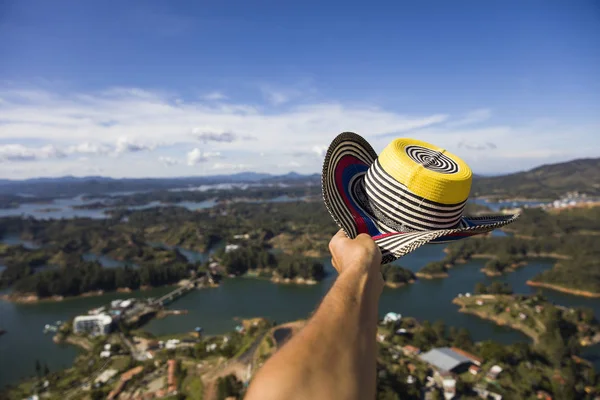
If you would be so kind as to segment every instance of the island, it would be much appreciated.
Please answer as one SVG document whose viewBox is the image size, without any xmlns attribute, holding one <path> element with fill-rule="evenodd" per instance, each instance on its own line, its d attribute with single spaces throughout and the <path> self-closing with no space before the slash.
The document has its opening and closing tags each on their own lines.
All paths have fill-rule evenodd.
<svg viewBox="0 0 600 400">
<path fill-rule="evenodd" d="M 431 262 L 427 264 L 422 268 L 415 274 L 418 278 L 427 279 L 435 279 L 444 278 L 448 277 L 448 267 L 449 263 L 446 259 L 441 261 Z"/>
<path fill-rule="evenodd" d="M 531 285 L 588 297 L 600 297 L 600 207 L 591 206 L 575 208 L 553 209 L 529 208 L 522 211 L 521 216 L 516 222 L 505 228 L 510 236 L 498 237 L 475 237 L 453 243 L 446 248 L 447 255 L 443 262 L 447 265 L 477 258 L 488 259 L 482 270 L 487 276 L 497 276 L 514 271 L 516 268 L 525 267 L 529 259 L 536 258 L 554 259 L 555 263 L 554 268 L 542 272 L 527 282 Z"/>
<path fill-rule="evenodd" d="M 384 281 L 386 287 L 396 289 L 415 282 L 416 278 L 415 274 L 411 271 L 403 267 L 391 264 L 386 264 L 381 266 L 381 270 Z"/>
<path fill-rule="evenodd" d="M 545 347 L 558 333 L 567 340 L 575 340 L 582 346 L 590 346 L 600 342 L 600 325 L 595 318 L 593 310 L 582 308 L 571 308 L 555 305 L 546 300 L 543 295 L 524 295 L 512 294 L 510 288 L 500 282 L 495 282 L 488 287 L 478 283 L 474 294 L 460 294 L 452 302 L 460 306 L 460 312 L 471 314 L 494 322 L 499 325 L 507 326 L 520 331 L 532 338 L 537 345 Z"/>
<path fill-rule="evenodd" d="M 267 278 L 276 283 L 314 284 L 326 276 L 322 258 L 327 252 L 327 243 L 336 228 L 322 203 L 287 202 L 283 203 L 238 203 L 195 211 L 179 207 L 162 207 L 139 210 L 119 210 L 110 218 L 102 220 L 80 218 L 65 220 L 38 220 L 13 217 L 3 219 L 0 236 L 11 235 L 35 242 L 40 248 L 32 249 L 19 245 L 0 245 L 0 261 L 7 267 L 0 277 L 0 287 L 11 286 L 14 290 L 3 299 L 21 302 L 33 302 L 46 299 L 53 300 L 120 290 L 130 290 L 176 284 L 181 281 L 209 274 L 213 280 L 222 276 L 226 278 L 244 275 L 262 279 Z M 103 259 L 115 260 L 109 268 L 100 264 Z M 284 241 L 274 239 L 283 234 L 288 238 Z"/>
</svg>

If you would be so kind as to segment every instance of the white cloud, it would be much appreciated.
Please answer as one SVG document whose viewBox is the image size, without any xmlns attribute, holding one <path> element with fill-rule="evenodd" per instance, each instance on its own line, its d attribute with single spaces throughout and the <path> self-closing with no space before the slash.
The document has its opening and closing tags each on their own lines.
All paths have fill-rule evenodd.
<svg viewBox="0 0 600 400">
<path fill-rule="evenodd" d="M 491 118 L 491 110 L 486 108 L 474 110 L 469 112 L 461 118 L 454 121 L 450 121 L 447 125 L 453 127 L 472 125 L 480 123 L 486 121 Z"/>
<path fill-rule="evenodd" d="M 131 153 L 143 151 L 153 150 L 156 146 L 155 144 L 151 144 L 143 143 L 137 140 L 126 137 L 120 137 L 117 141 L 115 148 L 115 153 L 119 154 L 131 152 Z"/>
<path fill-rule="evenodd" d="M 268 104 L 244 104 L 227 98 L 217 102 L 203 99 L 187 99 L 177 102 L 181 95 L 137 88 L 112 88 L 98 92 L 80 93 L 58 93 L 40 90 L 3 89 L 0 85 L 0 160 L 5 164 L 0 170 L 0 177 L 27 177 L 39 174 L 59 174 L 67 163 L 71 172 L 79 167 L 68 163 L 84 156 L 111 176 L 153 176 L 186 173 L 180 167 L 165 169 L 163 165 L 171 163 L 147 152 L 170 145 L 169 156 L 183 165 L 200 163 L 210 159 L 212 153 L 235 155 L 235 162 L 228 165 L 252 165 L 257 172 L 270 172 L 279 165 L 285 165 L 292 154 L 302 154 L 301 167 L 285 167 L 308 173 L 319 172 L 327 145 L 338 133 L 349 130 L 359 133 L 369 141 L 376 151 L 381 151 L 395 136 L 413 137 L 434 143 L 464 157 L 476 171 L 489 171 L 489 167 L 511 170 L 536 166 L 536 158 L 516 158 L 515 154 L 546 151 L 551 156 L 543 162 L 564 161 L 566 157 L 598 156 L 597 126 L 565 124 L 555 120 L 553 124 L 490 124 L 490 109 L 482 108 L 454 117 L 437 110 L 410 115 L 367 104 L 356 104 L 337 101 L 304 103 L 286 102 L 284 108 L 273 108 Z M 496 160 L 510 160 L 504 168 L 499 161 L 486 160 L 487 151 L 473 151 L 486 146 L 493 151 Z M 308 97 L 295 94 L 295 90 L 274 90 L 293 100 Z M 13 165 L 23 161 L 36 161 L 16 170 Z M 514 147 L 517 141 L 520 151 L 515 153 Z M 210 144 L 210 153 L 203 153 L 206 149 Z M 583 141 L 590 146 L 580 146 Z M 488 143 L 496 145 L 495 150 Z"/>
<path fill-rule="evenodd" d="M 314 145 L 312 149 L 315 154 L 319 157 L 324 157 L 327 150 L 328 146 L 324 146 Z"/>
<path fill-rule="evenodd" d="M 159 162 L 168 167 L 178 165 L 180 164 L 180 161 L 175 159 L 171 157 L 164 156 L 160 156 L 158 160 L 159 160 Z"/>
<path fill-rule="evenodd" d="M 245 164 L 223 163 L 216 163 L 211 166 L 211 170 L 216 170 L 228 172 L 237 171 L 241 171 L 248 170 L 252 168 L 252 164 Z"/>
<path fill-rule="evenodd" d="M 231 132 L 217 132 L 203 131 L 202 128 L 194 128 L 192 132 L 195 137 L 199 140 L 205 143 L 210 142 L 219 142 L 230 143 L 236 140 L 237 136 Z"/>
<path fill-rule="evenodd" d="M 214 101 L 223 100 L 227 100 L 228 98 L 226 95 L 219 91 L 215 91 L 211 92 L 206 94 L 207 95 L 202 96 L 203 99 L 208 100 Z"/>
<path fill-rule="evenodd" d="M 190 167 L 206 161 L 216 158 L 220 158 L 221 156 L 220 152 L 202 152 L 199 148 L 195 148 L 187 153 L 187 163 Z"/>
<path fill-rule="evenodd" d="M 98 155 L 109 154 L 112 150 L 111 146 L 103 144 L 86 142 L 75 145 L 69 146 L 66 150 L 66 154 L 79 154 Z"/>
<path fill-rule="evenodd" d="M 0 162 L 28 161 L 32 161 L 48 159 L 64 158 L 66 155 L 64 152 L 52 145 L 48 145 L 41 147 L 29 147 L 19 144 L 8 144 L 4 145 L 0 145 Z"/>
</svg>

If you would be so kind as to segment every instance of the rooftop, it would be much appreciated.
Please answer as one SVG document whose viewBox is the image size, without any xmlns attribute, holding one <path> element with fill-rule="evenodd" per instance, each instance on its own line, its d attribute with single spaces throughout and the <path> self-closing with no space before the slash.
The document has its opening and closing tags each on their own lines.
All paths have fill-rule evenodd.
<svg viewBox="0 0 600 400">
<path fill-rule="evenodd" d="M 447 347 L 433 349 L 425 353 L 420 356 L 421 360 L 425 361 L 441 371 L 450 371 L 465 363 L 472 363 L 473 361 L 469 358 L 452 350 L 451 348 Z"/>
</svg>

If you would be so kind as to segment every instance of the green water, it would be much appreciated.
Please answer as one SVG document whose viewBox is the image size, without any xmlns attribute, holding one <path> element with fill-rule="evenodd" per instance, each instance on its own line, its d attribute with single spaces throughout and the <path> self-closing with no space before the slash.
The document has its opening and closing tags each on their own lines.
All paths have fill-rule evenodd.
<svg viewBox="0 0 600 400">
<path fill-rule="evenodd" d="M 209 334 L 222 333 L 236 326 L 235 317 L 247 317 L 262 316 L 281 322 L 307 317 L 317 306 L 336 278 L 328 260 L 324 260 L 326 267 L 331 273 L 324 282 L 311 286 L 297 286 L 277 285 L 265 280 L 240 278 L 227 280 L 218 288 L 194 291 L 172 303 L 169 308 L 190 310 L 188 314 L 153 321 L 145 328 L 155 334 L 165 334 L 192 330 L 199 325 Z M 44 335 L 41 330 L 45 324 L 67 319 L 117 298 L 156 296 L 167 292 L 169 287 L 150 291 L 127 294 L 111 294 L 98 297 L 69 300 L 57 303 L 44 303 L 32 305 L 22 305 L 0 302 L 0 326 L 8 331 L 0 339 L 0 387 L 33 374 L 36 359 L 47 363 L 51 370 L 69 367 L 78 351 L 72 346 L 58 346 L 53 343 L 50 335 Z M 412 285 L 397 289 L 385 289 L 382 295 L 379 310 L 380 314 L 393 311 L 422 320 L 444 320 L 447 325 L 467 328 L 475 340 L 491 339 L 504 343 L 529 340 L 524 335 L 510 329 L 500 327 L 472 316 L 459 313 L 451 301 L 457 294 L 472 291 L 477 282 L 490 283 L 493 279 L 482 274 L 479 270 L 485 263 L 481 260 L 458 266 L 452 269 L 447 279 L 433 280 L 420 280 Z M 494 278 L 509 282 L 516 292 L 529 293 L 534 291 L 525 285 L 525 281 L 539 272 L 552 266 L 552 260 L 534 260 L 529 265 L 503 277 Z M 428 245 L 403 258 L 399 264 L 415 272 L 428 262 L 442 259 L 444 246 Z M 591 306 L 600 317 L 600 300 L 577 297 L 550 291 L 543 292 L 551 301 L 568 306 Z M 600 347 L 587 349 L 585 354 L 593 359 L 600 354 Z"/>
</svg>

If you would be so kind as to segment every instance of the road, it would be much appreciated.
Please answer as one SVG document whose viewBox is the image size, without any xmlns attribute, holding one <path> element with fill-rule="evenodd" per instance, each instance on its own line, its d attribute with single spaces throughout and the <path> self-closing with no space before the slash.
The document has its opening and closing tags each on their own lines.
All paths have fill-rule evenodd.
<svg viewBox="0 0 600 400">
<path fill-rule="evenodd" d="M 247 364 L 252 362 L 252 358 L 258 347 L 262 341 L 265 336 L 269 331 L 266 331 L 258 336 L 247 350 L 243 353 L 237 358 L 237 361 L 241 363 Z"/>
<path fill-rule="evenodd" d="M 119 334 L 122 341 L 128 348 L 133 358 L 137 361 L 146 361 L 147 359 L 146 353 L 141 351 L 138 351 L 133 343 L 121 332 Z"/>
</svg>

